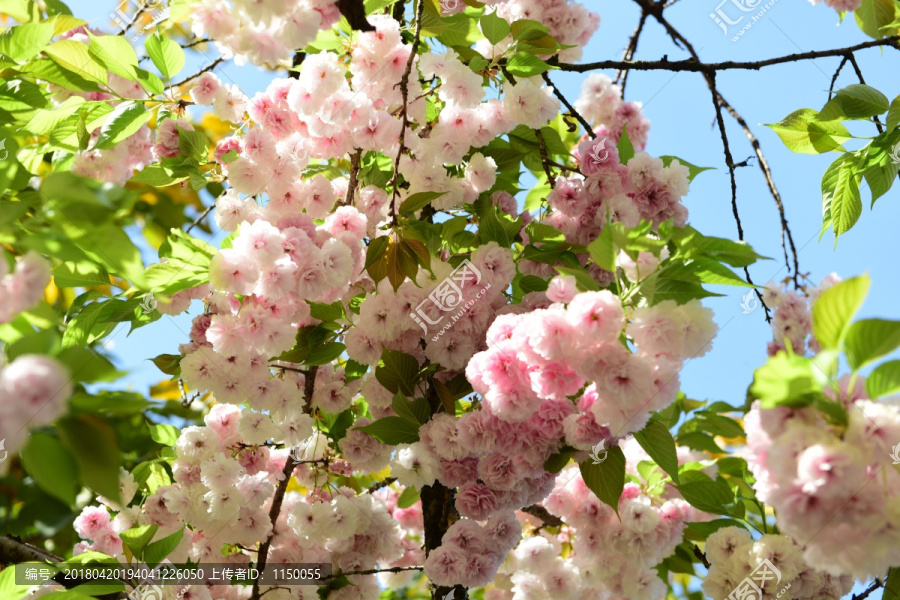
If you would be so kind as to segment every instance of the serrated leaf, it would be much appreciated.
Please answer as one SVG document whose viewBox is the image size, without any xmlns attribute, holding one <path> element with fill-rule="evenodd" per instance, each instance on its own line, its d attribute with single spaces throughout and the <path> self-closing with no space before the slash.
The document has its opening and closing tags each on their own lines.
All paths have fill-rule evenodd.
<svg viewBox="0 0 900 600">
<path fill-rule="evenodd" d="M 866 380 L 866 388 L 867 394 L 870 398 L 875 399 L 900 392 L 900 360 L 893 360 L 880 365 L 872 371 Z"/>
<path fill-rule="evenodd" d="M 410 444 L 419 440 L 418 429 L 418 425 L 414 424 L 407 420 L 400 417 L 385 417 L 363 427 L 357 428 L 361 431 L 370 435 L 379 441 L 387 445 Z"/>
<path fill-rule="evenodd" d="M 866 319 L 857 321 L 851 325 L 847 333 L 845 345 L 845 351 L 849 365 L 855 371 L 880 357 L 888 354 L 900 345 L 900 321 L 896 321 L 881 319 Z"/>
<path fill-rule="evenodd" d="M 106 68 L 95 61 L 89 54 L 87 45 L 70 39 L 66 39 L 55 42 L 43 50 L 51 59 L 61 67 L 85 79 L 106 85 L 108 80 Z"/>
<path fill-rule="evenodd" d="M 682 481 L 677 487 L 686 501 L 699 510 L 715 514 L 730 514 L 726 506 L 733 502 L 733 494 L 727 484 L 722 480 L 713 480 L 707 475 L 699 471 L 683 471 L 681 475 Z"/>
<path fill-rule="evenodd" d="M 510 34 L 511 30 L 509 23 L 504 19 L 500 17 L 493 12 L 483 14 L 479 21 L 479 25 L 481 30 L 485 37 L 492 45 L 496 45 Z"/>
<path fill-rule="evenodd" d="M 817 154 L 835 150 L 844 151 L 842 144 L 853 137 L 841 123 L 834 121 L 822 121 L 818 120 L 819 113 L 812 109 L 804 108 L 793 112 L 778 123 L 765 125 L 773 129 L 788 149 L 796 153 Z"/>
<path fill-rule="evenodd" d="M 28 474 L 32 477 L 39 487 L 49 494 L 70 506 L 74 506 L 77 490 L 77 471 L 75 462 L 71 455 L 58 439 L 46 433 L 34 432 L 29 437 L 27 442 L 21 451 L 22 461 Z"/>
<path fill-rule="evenodd" d="M 179 72 L 185 66 L 185 57 L 184 52 L 180 46 L 172 40 L 158 32 L 146 39 L 145 46 L 146 50 L 152 61 L 164 78 L 170 79 Z"/>
<path fill-rule="evenodd" d="M 119 484 L 120 454 L 114 431 L 108 424 L 96 417 L 88 415 L 79 415 L 75 417 L 66 417 L 58 422 L 57 427 L 61 438 L 78 465 L 79 480 L 91 490 L 121 504 Z"/>
<path fill-rule="evenodd" d="M 146 109 L 142 102 L 127 101 L 117 106 L 109 116 L 106 122 L 102 127 L 94 149 L 108 149 L 134 134 L 150 117 L 152 113 Z"/>
<path fill-rule="evenodd" d="M 889 109 L 890 101 L 885 95 L 876 89 L 862 84 L 854 84 L 837 91 L 835 95 L 824 107 L 817 118 L 826 121 L 837 119 L 868 119 L 876 115 L 882 114 Z"/>
<path fill-rule="evenodd" d="M 384 350 L 380 364 L 376 369 L 376 378 L 381 385 L 396 395 L 399 390 L 408 397 L 415 395 L 414 386 L 419 370 L 419 362 L 412 356 L 402 352 L 391 350 Z"/>
<path fill-rule="evenodd" d="M 652 421 L 640 431 L 635 433 L 634 437 L 655 463 L 671 476 L 673 481 L 677 484 L 679 480 L 678 475 L 678 461 L 674 438 L 666 427 L 658 421 Z"/>
<path fill-rule="evenodd" d="M 826 290 L 819 296 L 813 305 L 811 313 L 813 334 L 823 349 L 838 349 L 843 342 L 853 318 L 863 304 L 871 284 L 871 281 L 867 274 L 840 282 Z"/>
<path fill-rule="evenodd" d="M 614 446 L 607 451 L 606 460 L 597 464 L 587 458 L 579 465 L 583 480 L 589 489 L 603 502 L 611 507 L 619 515 L 618 506 L 625 482 L 625 458 L 624 454 L 619 446 Z"/>
<path fill-rule="evenodd" d="M 174 551 L 181 541 L 184 534 L 184 529 L 183 527 L 174 533 L 147 545 L 143 552 L 143 561 L 148 567 L 153 568 L 159 564 Z"/>
<path fill-rule="evenodd" d="M 136 81 L 135 69 L 139 65 L 136 53 L 125 37 L 115 35 L 95 36 L 89 32 L 90 38 L 90 43 L 88 47 L 88 53 L 93 59 L 113 73 L 130 81 Z"/>
</svg>

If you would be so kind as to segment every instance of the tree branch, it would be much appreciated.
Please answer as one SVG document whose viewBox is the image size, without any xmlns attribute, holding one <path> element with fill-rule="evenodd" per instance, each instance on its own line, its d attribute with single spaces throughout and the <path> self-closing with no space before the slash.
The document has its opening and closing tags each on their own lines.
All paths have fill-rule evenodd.
<svg viewBox="0 0 900 600">
<path fill-rule="evenodd" d="M 272 531 L 260 546 L 258 554 L 256 567 L 260 573 L 260 577 L 265 568 L 268 557 L 268 553 L 275 535 L 275 529 L 286 491 L 291 479 L 292 474 L 298 463 L 293 458 L 289 452 L 282 472 L 283 477 L 277 486 L 269 513 L 269 518 L 272 524 Z M 305 403 L 303 409 L 305 413 L 309 414 L 318 366 L 311 366 L 304 382 L 304 399 Z M 251 600 L 261 600 L 259 577 L 254 582 L 252 587 Z"/>
<path fill-rule="evenodd" d="M 757 70 L 769 66 L 828 57 L 844 56 L 863 49 L 888 46 L 900 50 L 900 35 L 887 38 L 869 41 L 845 48 L 798 53 L 757 61 L 724 61 L 716 63 L 703 63 L 697 58 L 678 61 L 659 60 L 651 61 L 612 60 L 578 64 L 559 63 L 557 66 L 563 71 L 584 73 L 589 71 L 604 69 L 641 70 L 645 71 L 660 70 L 676 72 L 683 71 L 709 73 L 714 71 L 731 70 Z M 687 41 L 678 33 L 679 44 Z M 643 7 L 645 5 L 639 0 L 635 0 Z M 658 21 L 662 17 L 654 14 Z"/>
<path fill-rule="evenodd" d="M 873 583 L 865 590 L 862 593 L 853 595 L 852 600 L 863 600 L 869 596 L 870 594 L 884 585 L 883 581 L 876 577 Z"/>
<path fill-rule="evenodd" d="M 623 55 L 622 61 L 632 61 L 635 52 L 636 52 L 638 41 L 644 27 L 648 15 L 646 11 L 642 10 L 638 24 L 629 40 Z M 629 69 L 619 69 L 613 83 L 618 83 L 621 78 L 621 91 L 624 98 L 628 75 L 630 71 Z"/>
<path fill-rule="evenodd" d="M 556 182 L 554 177 L 550 169 L 550 161 L 545 140 L 542 133 L 539 128 L 534 129 L 539 145 L 541 159 L 544 170 L 551 188 L 555 188 Z"/>
<path fill-rule="evenodd" d="M 402 125 L 399 137 L 399 147 L 394 163 L 394 173 L 388 184 L 393 186 L 390 213 L 391 220 L 396 224 L 396 212 L 395 201 L 399 193 L 398 181 L 399 177 L 399 165 L 405 146 L 405 134 L 409 125 L 408 112 L 408 85 L 412 67 L 420 41 L 424 4 L 425 0 L 413 0 L 417 3 L 415 12 L 416 24 L 414 37 L 406 67 L 399 83 L 403 101 L 401 117 Z"/>
<path fill-rule="evenodd" d="M 377 482 L 376 482 L 369 487 L 366 491 L 366 493 L 373 493 L 377 491 L 394 483 L 398 479 L 395 477 L 389 477 L 385 479 Z"/>
<path fill-rule="evenodd" d="M 525 507 L 519 510 L 543 520 L 544 526 L 557 527 L 564 525 L 564 523 L 560 518 L 553 515 L 544 507 L 537 504 Z"/>
<path fill-rule="evenodd" d="M 555 95 L 568 110 L 571 115 L 580 123 L 587 133 L 592 139 L 596 139 L 596 134 L 591 126 L 584 118 L 565 97 L 562 93 L 552 82 L 547 72 L 543 72 L 542 76 L 546 84 L 552 88 Z"/>
<path fill-rule="evenodd" d="M 170 85 L 166 88 L 167 90 L 182 86 L 205 73 L 213 70 L 226 59 L 222 56 L 220 56 L 211 63 L 197 72 L 178 82 Z"/>
<path fill-rule="evenodd" d="M 347 193 L 343 205 L 353 206 L 355 191 L 358 184 L 358 179 L 362 150 L 357 148 L 355 152 L 351 154 L 351 167 Z"/>
</svg>

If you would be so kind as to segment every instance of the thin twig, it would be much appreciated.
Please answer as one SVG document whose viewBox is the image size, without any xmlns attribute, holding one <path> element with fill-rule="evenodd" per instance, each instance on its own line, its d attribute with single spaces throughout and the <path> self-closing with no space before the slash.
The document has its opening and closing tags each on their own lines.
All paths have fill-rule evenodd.
<svg viewBox="0 0 900 600">
<path fill-rule="evenodd" d="M 859 80 L 860 84 L 866 85 L 866 83 L 861 70 L 857 61 L 855 57 L 852 53 L 847 54 L 847 58 L 853 67 L 856 73 Z M 878 115 L 874 115 L 873 118 L 877 129 L 880 135 L 884 130 L 879 118 Z"/>
<path fill-rule="evenodd" d="M 551 188 L 555 188 L 556 182 L 554 177 L 550 169 L 550 162 L 546 142 L 539 128 L 534 129 L 539 145 L 541 159 L 544 170 Z"/>
<path fill-rule="evenodd" d="M 884 582 L 876 577 L 873 583 L 865 590 L 862 593 L 853 595 L 852 600 L 863 600 L 869 596 L 873 592 L 883 586 L 884 586 Z"/>
<path fill-rule="evenodd" d="M 377 491 L 394 483 L 398 479 L 395 477 L 389 477 L 385 479 L 377 482 L 376 482 L 369 487 L 366 491 L 366 493 L 373 493 Z"/>
<path fill-rule="evenodd" d="M 841 61 L 833 76 L 830 84 L 828 97 L 829 101 L 832 99 L 835 84 L 843 68 L 848 61 L 848 56 L 852 56 L 852 53 L 844 56 Z"/>
<path fill-rule="evenodd" d="M 185 233 L 190 233 L 193 228 L 199 225 L 200 222 L 215 208 L 215 204 L 212 204 L 204 210 L 202 214 L 199 215 L 187 229 Z"/>
<path fill-rule="evenodd" d="M 226 59 L 224 57 L 220 56 L 211 63 L 197 72 L 178 82 L 170 85 L 166 89 L 171 89 L 182 86 L 205 73 L 213 70 Z"/>
<path fill-rule="evenodd" d="M 396 225 L 396 199 L 399 194 L 399 165 L 405 146 L 405 134 L 409 125 L 408 112 L 408 84 L 413 65 L 420 41 L 424 4 L 424 0 L 417 0 L 416 11 L 416 25 L 414 37 L 406 67 L 399 83 L 403 101 L 401 119 L 402 125 L 399 137 L 399 147 L 394 163 L 394 173 L 388 184 L 393 186 L 390 214 L 391 219 Z"/>
<path fill-rule="evenodd" d="M 358 178 L 362 153 L 362 149 L 357 148 L 355 152 L 351 154 L 351 167 L 346 198 L 343 205 L 353 206 L 355 191 L 358 184 Z"/>
<path fill-rule="evenodd" d="M 708 570 L 710 567 L 710 563 L 704 553 L 695 544 L 691 544 L 693 553 L 704 566 Z"/>
<path fill-rule="evenodd" d="M 643 30 L 648 14 L 642 9 L 638 25 L 631 36 L 623 54 L 622 61 L 632 61 L 637 48 L 639 38 Z M 619 69 L 613 82 L 618 84 L 621 78 L 621 91 L 624 98 L 628 75 L 630 71 L 629 69 Z"/>
<path fill-rule="evenodd" d="M 596 134 L 590 124 L 584 118 L 565 97 L 559 89 L 552 82 L 547 72 L 543 72 L 542 76 L 546 84 L 552 88 L 555 95 L 568 110 L 571 115 L 580 123 L 587 133 L 592 139 L 596 139 Z"/>
</svg>

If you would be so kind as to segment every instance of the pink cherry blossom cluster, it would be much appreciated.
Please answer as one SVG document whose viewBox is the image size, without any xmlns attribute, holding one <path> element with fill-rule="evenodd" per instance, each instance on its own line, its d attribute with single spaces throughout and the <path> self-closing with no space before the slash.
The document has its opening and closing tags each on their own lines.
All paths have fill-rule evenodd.
<svg viewBox="0 0 900 600">
<path fill-rule="evenodd" d="M 812 335 L 812 326 L 810 312 L 811 303 L 824 291 L 841 280 L 837 274 L 833 273 L 824 278 L 817 287 L 808 286 L 799 290 L 788 290 L 785 284 L 780 286 L 773 283 L 768 284 L 763 292 L 763 298 L 767 306 L 775 310 L 771 325 L 774 339 L 767 346 L 768 355 L 773 356 L 786 348 L 785 343 L 789 342 L 793 353 L 803 355 L 808 351 L 815 353 L 821 349 L 817 341 Z"/>
<path fill-rule="evenodd" d="M 153 157 L 150 152 L 150 130 L 145 124 L 133 135 L 108 149 L 99 149 L 93 148 L 98 140 L 101 128 L 96 128 L 91 134 L 88 146 L 93 149 L 76 152 L 72 165 L 72 172 L 82 176 L 95 178 L 105 182 L 122 185 L 133 176 L 134 172 L 143 168 L 153 162 Z M 146 94 L 138 82 L 130 81 L 111 72 L 107 74 L 107 87 L 116 94 L 101 92 L 80 92 L 60 87 L 52 83 L 47 84 L 54 103 L 58 106 L 74 98 L 83 98 L 87 101 L 103 101 L 112 107 L 121 103 L 123 99 L 138 99 L 145 98 Z M 81 26 L 62 34 L 61 38 L 88 45 L 91 41 L 88 32 L 97 35 L 104 35 L 104 32 Z"/>
<path fill-rule="evenodd" d="M 611 139 L 617 144 L 624 129 L 636 151 L 640 152 L 645 149 L 648 137 L 650 122 L 643 116 L 641 103 L 623 101 L 621 88 L 605 75 L 593 72 L 583 83 L 581 94 L 575 103 L 575 107 L 586 120 L 594 125 L 594 131 L 598 137 Z"/>
<path fill-rule="evenodd" d="M 862 0 L 825 0 L 825 4 L 838 12 L 850 12 L 859 9 L 862 5 Z M 810 3 L 817 6 L 822 0 L 810 0 Z"/>
<path fill-rule="evenodd" d="M 30 251 L 24 255 L 17 258 L 13 272 L 9 273 L 9 266 L 4 255 L 0 252 L 0 324 L 10 322 L 18 313 L 33 308 L 43 297 L 44 290 L 50 281 L 50 267 L 45 259 L 35 252 Z"/>
<path fill-rule="evenodd" d="M 707 576 L 703 579 L 702 588 L 707 596 L 716 600 L 726 600 L 748 577 L 761 589 L 763 597 L 779 597 L 800 600 L 826 598 L 842 598 L 850 592 L 854 583 L 853 577 L 846 575 L 833 575 L 815 568 L 805 560 L 802 547 L 788 535 L 764 534 L 756 541 L 746 529 L 738 527 L 725 527 L 711 534 L 706 540 L 705 553 L 711 565 Z M 752 573 L 766 571 L 766 577 L 752 577 Z"/>
<path fill-rule="evenodd" d="M 413 560 L 422 564 L 421 550 L 403 541 L 401 526 L 421 530 L 421 510 L 412 509 L 404 519 L 396 505 L 396 496 L 360 494 L 346 487 L 327 487 L 328 471 L 308 461 L 322 461 L 327 451 L 324 436 L 310 437 L 311 428 L 295 449 L 300 463 L 292 473 L 299 485 L 311 488 L 308 493 L 286 492 L 278 519 L 273 525 L 269 516 L 276 484 L 283 479 L 289 449 L 277 450 L 259 441 L 258 413 L 227 404 L 217 404 L 205 416 L 205 426 L 182 429 L 175 447 L 176 457 L 172 466 L 174 483 L 157 488 L 139 503 L 127 507 L 138 488 L 130 474 L 123 473 L 120 489 L 125 508 L 103 497 L 101 506 L 86 506 L 74 524 L 83 540 L 76 548 L 76 555 L 87 550 L 101 551 L 127 563 L 119 533 L 134 527 L 154 524 L 160 527 L 154 539 L 160 539 L 189 524 L 179 545 L 168 558 L 173 562 L 196 561 L 249 565 L 253 556 L 233 551 L 223 557 L 223 547 L 253 547 L 271 537 L 268 564 L 326 562 L 346 572 L 375 568 L 376 564 Z M 248 597 L 250 589 L 237 586 L 216 586 L 211 580 L 206 587 L 195 585 L 193 598 L 235 600 Z M 353 598 L 378 596 L 374 577 L 353 575 Z M 290 600 L 315 591 L 316 586 L 305 586 L 286 593 L 262 587 L 267 596 Z"/>
<path fill-rule="evenodd" d="M 507 555 L 519 542 L 522 528 L 513 511 L 496 512 L 487 519 L 484 525 L 479 524 L 476 520 L 464 518 L 453 523 L 442 538 L 440 547 L 432 551 L 425 562 L 425 573 L 434 584 L 450 586 L 460 584 L 469 588 L 484 587 L 494 579 L 501 564 Z"/>
<path fill-rule="evenodd" d="M 560 178 L 546 198 L 553 211 L 543 222 L 563 232 L 571 243 L 587 244 L 594 240 L 609 222 L 619 222 L 630 228 L 637 226 L 643 219 L 657 225 L 672 218 L 675 227 L 684 227 L 689 213 L 680 200 L 689 190 L 689 171 L 676 158 L 667 166 L 659 159 L 642 152 L 631 158 L 626 165 L 620 163 L 616 147 L 609 138 L 583 141 L 576 149 L 585 178 L 577 177 Z"/>
<path fill-rule="evenodd" d="M 55 359 L 40 355 L 21 355 L 5 366 L 0 354 L 0 439 L 5 441 L 3 451 L 15 454 L 26 441 L 29 427 L 39 427 L 53 423 L 66 411 L 67 403 L 73 392 L 73 385 L 67 369 Z M 0 474 L 4 473 L 9 464 L 0 460 Z"/>
<path fill-rule="evenodd" d="M 637 308 L 633 313 L 633 320 L 626 326 L 625 312 L 619 298 L 609 291 L 578 293 L 567 306 L 558 303 L 526 313 L 503 315 L 497 318 L 488 330 L 489 349 L 475 355 L 466 370 L 468 379 L 483 398 L 483 411 L 505 422 L 516 423 L 526 421 L 542 410 L 546 402 L 555 403 L 580 392 L 577 417 L 565 420 L 565 441 L 576 448 L 587 449 L 611 435 L 619 437 L 641 429 L 652 411 L 663 408 L 672 402 L 678 389 L 678 373 L 684 359 L 705 354 L 717 329 L 710 310 L 693 301 L 681 306 L 672 305 Z M 618 340 L 624 329 L 639 351 L 633 353 Z"/>
<path fill-rule="evenodd" d="M 328 29 L 341 17 L 334 0 L 294 0 L 288 1 L 268 0 L 260 1 L 234 0 L 230 3 L 225 0 L 202 0 L 192 5 L 190 16 L 193 34 L 200 38 L 212 38 L 217 48 L 226 58 L 233 58 L 238 65 L 248 62 L 256 65 L 281 66 L 288 64 L 295 49 L 304 47 L 315 39 L 319 29 Z"/>
<path fill-rule="evenodd" d="M 598 500 L 584 482 L 575 464 L 560 472 L 553 490 L 543 504 L 550 513 L 563 519 L 566 525 L 556 538 L 546 533 L 524 540 L 503 565 L 488 598 L 492 600 L 526 600 L 545 597 L 574 599 L 582 597 L 620 597 L 641 600 L 660 600 L 666 596 L 666 587 L 652 567 L 673 553 L 681 539 L 686 521 L 690 520 L 693 509 L 681 499 L 665 500 L 658 495 L 648 495 L 635 483 L 627 483 L 618 503 L 620 519 L 612 509 Z M 562 542 L 572 548 L 570 553 L 563 559 Z"/>
<path fill-rule="evenodd" d="M 744 420 L 747 440 L 744 456 L 756 480 L 755 487 L 758 499 L 776 508 L 779 529 L 804 547 L 804 560 L 835 576 L 848 575 L 861 579 L 882 574 L 892 565 L 900 564 L 900 515 L 896 509 L 900 504 L 900 474 L 892 465 L 892 447 L 900 442 L 900 398 L 873 402 L 867 399 L 861 377 L 852 390 L 848 390 L 849 381 L 841 379 L 841 395 L 845 400 L 849 423 L 846 428 L 828 424 L 820 413 L 813 407 L 761 409 L 757 401 Z"/>
<path fill-rule="evenodd" d="M 537 21 L 546 26 L 550 35 L 563 45 L 573 45 L 577 47 L 560 50 L 559 55 L 561 62 L 577 62 L 582 56 L 582 51 L 601 24 L 599 15 L 588 10 L 583 4 L 566 0 L 488 0 L 485 4 L 496 7 L 496 14 L 511 23 L 521 19 Z M 513 40 L 511 36 L 492 47 L 486 39 L 475 44 L 475 48 L 489 59 L 499 50 L 504 50 L 510 46 Z"/>
</svg>

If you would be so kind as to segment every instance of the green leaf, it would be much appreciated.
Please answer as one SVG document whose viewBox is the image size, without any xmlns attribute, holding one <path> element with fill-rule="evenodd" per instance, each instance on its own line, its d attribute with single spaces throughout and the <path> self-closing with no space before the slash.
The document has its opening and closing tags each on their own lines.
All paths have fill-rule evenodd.
<svg viewBox="0 0 900 600">
<path fill-rule="evenodd" d="M 783 351 L 768 359 L 765 365 L 757 369 L 754 374 L 754 381 L 750 389 L 751 393 L 761 401 L 762 408 L 774 408 L 778 406 L 786 406 L 794 408 L 806 406 L 816 397 L 821 394 L 823 385 L 821 380 L 824 376 L 808 358 L 792 354 Z"/>
<path fill-rule="evenodd" d="M 145 47 L 153 63 L 165 79 L 170 79 L 180 71 L 185 66 L 185 56 L 183 51 L 179 44 L 157 32 L 146 40 Z"/>
<path fill-rule="evenodd" d="M 584 460 L 579 466 L 582 477 L 588 488 L 603 502 L 608 505 L 619 515 L 618 506 L 625 482 L 625 458 L 624 454 L 619 446 L 614 446 L 607 451 L 607 459 L 597 465 L 592 460 Z"/>
<path fill-rule="evenodd" d="M 811 313 L 813 335 L 824 349 L 839 349 L 848 331 L 853 318 L 863 304 L 871 284 L 871 280 L 867 274 L 837 283 L 822 293 L 813 305 Z"/>
<path fill-rule="evenodd" d="M 571 448 L 567 450 L 565 448 L 550 456 L 544 463 L 544 469 L 550 473 L 559 473 L 569 462 L 574 452 Z"/>
<path fill-rule="evenodd" d="M 724 518 L 705 522 L 691 522 L 687 524 L 687 533 L 692 534 L 690 538 L 696 541 L 703 541 L 707 539 L 709 535 L 725 527 L 738 527 L 747 529 L 742 523 L 732 519 Z"/>
<path fill-rule="evenodd" d="M 677 487 L 686 501 L 693 506 L 705 512 L 725 515 L 730 514 L 726 506 L 733 502 L 734 496 L 729 486 L 722 479 L 712 480 L 708 475 L 695 470 L 681 472 L 682 481 Z"/>
<path fill-rule="evenodd" d="M 485 37 L 492 45 L 496 45 L 510 34 L 511 30 L 509 23 L 504 19 L 492 12 L 486 13 L 479 19 L 480 28 Z"/>
<path fill-rule="evenodd" d="M 783 142 L 791 151 L 799 153 L 816 154 L 836 150 L 843 151 L 842 143 L 852 138 L 851 133 L 839 122 L 817 120 L 819 113 L 812 109 L 805 108 L 797 110 L 778 123 L 766 125 L 774 130 Z"/>
<path fill-rule="evenodd" d="M 900 600 L 900 567 L 892 567 L 889 571 L 884 587 L 884 591 L 882 595 L 882 600 Z"/>
<path fill-rule="evenodd" d="M 855 371 L 878 358 L 891 352 L 900 345 L 900 321 L 896 321 L 880 319 L 866 319 L 855 322 L 851 325 L 847 333 L 845 351 L 849 365 Z"/>
<path fill-rule="evenodd" d="M 854 226 L 862 213 L 862 205 L 859 188 L 859 182 L 852 164 L 848 162 L 840 166 L 837 173 L 837 179 L 833 195 L 830 202 L 829 211 L 833 229 L 836 237 L 848 231 Z"/>
<path fill-rule="evenodd" d="M 547 27 L 538 21 L 527 19 L 518 19 L 512 23 L 510 28 L 513 36 L 516 41 L 536 41 L 541 39 L 547 35 L 548 31 Z"/>
<path fill-rule="evenodd" d="M 530 53 L 518 52 L 508 59 L 507 64 L 507 70 L 515 76 L 524 77 L 532 77 L 544 73 L 552 68 L 546 62 L 535 55 Z"/>
<path fill-rule="evenodd" d="M 145 548 L 150 542 L 158 530 L 158 524 L 151 524 L 132 528 L 119 534 L 124 544 L 131 552 L 133 556 L 142 559 L 142 554 Z"/>
<path fill-rule="evenodd" d="M 35 432 L 30 435 L 26 444 L 21 450 L 22 460 L 28 473 L 42 489 L 52 496 L 61 500 L 70 507 L 74 505 L 77 492 L 77 471 L 75 462 L 70 454 L 58 439 L 46 433 Z"/>
<path fill-rule="evenodd" d="M 130 81 L 136 81 L 135 69 L 139 66 L 137 56 L 131 45 L 125 37 L 116 35 L 96 36 L 89 32 L 90 38 L 90 44 L 88 48 L 89 55 L 97 62 L 113 73 Z"/>
<path fill-rule="evenodd" d="M 397 415 L 417 425 L 426 423 L 431 418 L 431 410 L 427 400 L 423 398 L 415 399 L 411 401 L 405 397 L 402 393 L 397 393 L 392 402 L 392 408 Z"/>
<path fill-rule="evenodd" d="M 866 388 L 867 394 L 870 398 L 875 399 L 900 392 L 900 360 L 893 360 L 880 365 L 872 371 L 866 380 Z"/>
<path fill-rule="evenodd" d="M 692 181 L 698 174 L 707 170 L 715 170 L 714 168 L 708 167 L 700 167 L 692 164 L 678 157 L 665 155 L 659 157 L 663 162 L 663 164 L 667 167 L 671 164 L 673 160 L 678 160 L 681 166 L 688 168 L 689 172 L 688 180 Z"/>
<path fill-rule="evenodd" d="M 889 24 L 894 20 L 895 14 L 895 3 L 891 0 L 863 0 L 861 5 L 854 13 L 855 20 L 862 31 L 867 35 L 875 39 L 882 39 L 886 34 L 880 29 Z"/>
<path fill-rule="evenodd" d="M 96 417 L 89 415 L 80 415 L 62 419 L 57 426 L 62 440 L 74 457 L 78 467 L 80 482 L 95 492 L 121 504 L 119 484 L 120 454 L 114 431 L 108 424 Z"/>
<path fill-rule="evenodd" d="M 142 102 L 127 101 L 117 106 L 110 115 L 102 127 L 94 149 L 107 149 L 111 148 L 132 135 L 150 118 L 152 112 L 147 110 Z"/>
<path fill-rule="evenodd" d="M 898 95 L 891 103 L 888 114 L 886 123 L 887 131 L 890 132 L 897 128 L 900 123 L 900 95 Z"/>
<path fill-rule="evenodd" d="M 431 201 L 446 194 L 448 192 L 436 192 L 429 191 L 425 192 L 421 192 L 410 195 L 399 207 L 400 213 L 403 215 L 409 216 L 428 205 Z"/>
<path fill-rule="evenodd" d="M 0 54 L 4 55 L 17 62 L 23 62 L 35 57 L 39 52 L 45 48 L 55 34 L 54 26 L 47 22 L 26 24 L 7 28 L 0 36 Z"/>
<path fill-rule="evenodd" d="M 669 430 L 659 421 L 652 421 L 642 430 L 635 433 L 634 437 L 655 463 L 671 476 L 673 481 L 677 484 L 679 480 L 678 473 L 678 462 L 675 441 Z"/>
<path fill-rule="evenodd" d="M 627 129 L 623 126 L 622 134 L 617 144 L 617 149 L 619 156 L 620 164 L 627 164 L 628 161 L 635 156 L 635 149 L 627 133 Z"/>
<path fill-rule="evenodd" d="M 80 96 L 74 96 L 67 99 L 58 106 L 51 110 L 41 109 L 36 111 L 29 121 L 22 128 L 36 136 L 48 135 L 65 120 L 72 115 L 81 110 L 86 103 L 85 99 Z"/>
<path fill-rule="evenodd" d="M 723 453 L 725 452 L 715 441 L 713 437 L 705 433 L 696 431 L 679 434 L 677 438 L 678 445 L 687 447 L 692 449 L 714 453 Z"/>
<path fill-rule="evenodd" d="M 376 368 L 376 378 L 381 385 L 396 395 L 399 390 L 408 397 L 415 395 L 414 386 L 418 376 L 419 364 L 415 357 L 402 352 L 391 350 L 384 350 L 380 363 Z"/>
<path fill-rule="evenodd" d="M 406 487 L 397 499 L 397 508 L 408 508 L 414 505 L 420 498 L 420 491 L 413 487 Z"/>
<path fill-rule="evenodd" d="M 313 347 L 305 361 L 309 365 L 322 365 L 330 363 L 341 355 L 345 351 L 346 347 L 343 343 L 333 342 Z"/>
<path fill-rule="evenodd" d="M 69 346 L 57 354 L 56 358 L 68 368 L 74 381 L 85 383 L 92 383 L 100 381 L 114 381 L 124 374 L 116 370 L 113 364 L 105 357 L 92 348 L 81 346 Z"/>
<path fill-rule="evenodd" d="M 70 39 L 65 39 L 52 44 L 43 50 L 49 57 L 61 67 L 87 80 L 96 82 L 106 85 L 108 78 L 106 68 L 98 63 L 90 56 L 87 45 Z"/>
<path fill-rule="evenodd" d="M 575 277 L 576 281 L 576 285 L 579 291 L 597 291 L 600 289 L 596 281 L 589 275 L 587 271 L 582 268 L 573 268 L 560 266 L 554 267 L 560 274 Z"/>
<path fill-rule="evenodd" d="M 184 533 L 183 527 L 174 533 L 161 539 L 148 544 L 144 550 L 143 555 L 143 561 L 151 568 L 155 567 L 174 551 L 181 541 Z"/>
<path fill-rule="evenodd" d="M 151 424 L 149 426 L 151 438 L 154 441 L 163 445 L 174 447 L 179 436 L 179 430 L 174 426 L 167 424 Z"/>
<path fill-rule="evenodd" d="M 862 84 L 854 84 L 837 91 L 835 95 L 825 106 L 816 119 L 822 121 L 828 121 L 836 119 L 868 119 L 874 116 L 882 114 L 889 109 L 890 101 L 885 95 L 876 89 Z"/>
<path fill-rule="evenodd" d="M 409 444 L 413 443 L 419 440 L 418 425 L 400 417 L 385 417 L 363 427 L 357 428 L 361 431 L 370 435 L 381 442 L 388 445 Z"/>
</svg>

